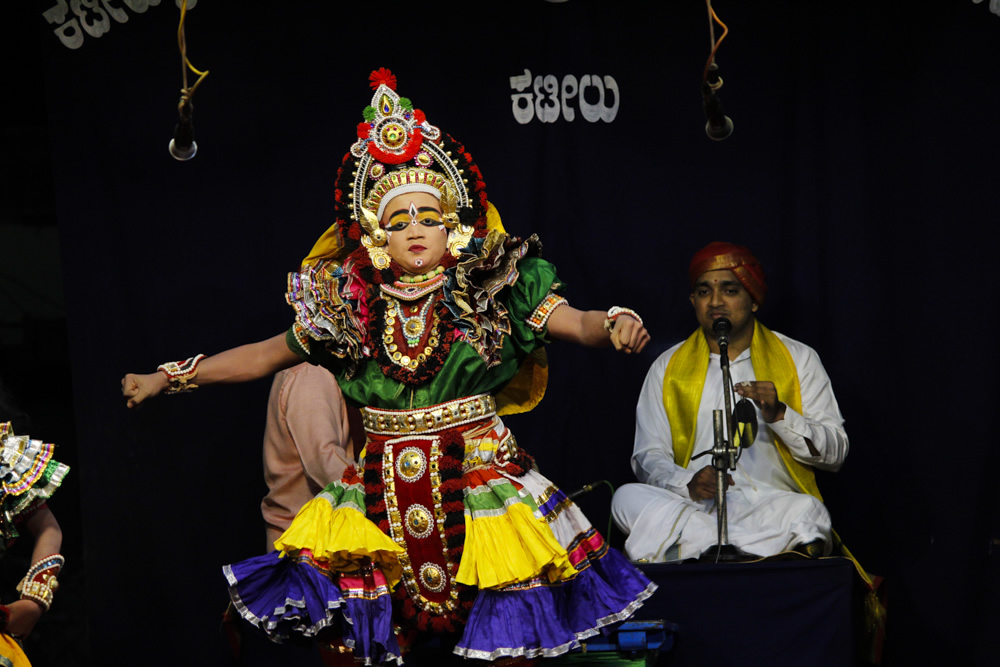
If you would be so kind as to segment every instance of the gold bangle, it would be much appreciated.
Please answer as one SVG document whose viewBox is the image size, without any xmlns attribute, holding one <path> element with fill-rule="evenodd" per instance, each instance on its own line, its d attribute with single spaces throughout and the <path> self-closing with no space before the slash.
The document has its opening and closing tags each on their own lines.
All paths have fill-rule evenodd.
<svg viewBox="0 0 1000 667">
<path fill-rule="evenodd" d="M 606 319 L 604 323 L 604 328 L 610 332 L 613 330 L 616 320 L 622 315 L 627 315 L 638 321 L 640 325 L 643 325 L 643 320 L 634 310 L 624 307 L 614 306 L 608 310 Z"/>
</svg>

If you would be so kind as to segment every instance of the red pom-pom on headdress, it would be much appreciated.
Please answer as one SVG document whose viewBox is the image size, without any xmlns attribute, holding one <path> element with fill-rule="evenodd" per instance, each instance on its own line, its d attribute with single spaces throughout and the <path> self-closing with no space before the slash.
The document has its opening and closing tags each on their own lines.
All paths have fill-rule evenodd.
<svg viewBox="0 0 1000 667">
<path fill-rule="evenodd" d="M 396 90 L 396 77 L 386 68 L 380 68 L 371 72 L 369 77 L 370 85 L 373 90 L 377 89 L 380 85 L 384 84 L 392 90 Z"/>
</svg>

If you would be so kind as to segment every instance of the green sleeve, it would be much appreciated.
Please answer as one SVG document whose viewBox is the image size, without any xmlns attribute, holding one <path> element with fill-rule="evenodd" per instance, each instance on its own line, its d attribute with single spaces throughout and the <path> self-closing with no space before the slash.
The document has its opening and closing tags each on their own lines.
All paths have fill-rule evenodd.
<svg viewBox="0 0 1000 667">
<path fill-rule="evenodd" d="M 530 257 L 521 261 L 518 266 L 520 274 L 516 283 L 508 289 L 504 302 L 508 310 L 512 336 L 516 340 L 530 349 L 534 349 L 547 342 L 547 330 L 535 331 L 526 323 L 535 310 L 551 291 L 559 292 L 564 286 L 557 276 L 555 266 L 549 262 L 537 257 Z"/>
</svg>

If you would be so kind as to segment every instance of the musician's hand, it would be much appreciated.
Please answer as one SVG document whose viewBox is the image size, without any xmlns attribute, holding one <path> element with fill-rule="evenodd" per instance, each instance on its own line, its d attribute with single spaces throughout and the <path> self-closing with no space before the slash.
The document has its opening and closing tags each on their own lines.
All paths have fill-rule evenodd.
<svg viewBox="0 0 1000 667">
<path fill-rule="evenodd" d="M 749 381 L 735 384 L 736 393 L 753 401 L 761 411 L 765 423 L 772 423 L 784 419 L 786 405 L 779 400 L 775 385 L 770 381 Z"/>
<path fill-rule="evenodd" d="M 699 470 L 687 485 L 690 497 L 694 500 L 699 501 L 714 498 L 716 490 L 716 470 L 710 465 Z M 727 487 L 735 484 L 732 476 L 727 474 Z"/>
</svg>

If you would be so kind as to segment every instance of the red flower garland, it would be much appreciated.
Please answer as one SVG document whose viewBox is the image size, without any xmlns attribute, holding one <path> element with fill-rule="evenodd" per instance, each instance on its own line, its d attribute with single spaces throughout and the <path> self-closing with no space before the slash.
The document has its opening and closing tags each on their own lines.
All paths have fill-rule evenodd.
<svg viewBox="0 0 1000 667">
<path fill-rule="evenodd" d="M 376 441 L 368 441 L 366 448 L 366 455 L 363 463 L 364 467 L 363 473 L 365 494 L 365 506 L 367 518 L 377 525 L 384 534 L 390 535 L 390 528 L 385 500 L 385 486 L 382 474 L 382 462 L 384 450 L 384 443 Z"/>
</svg>

